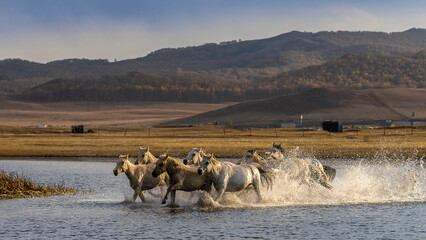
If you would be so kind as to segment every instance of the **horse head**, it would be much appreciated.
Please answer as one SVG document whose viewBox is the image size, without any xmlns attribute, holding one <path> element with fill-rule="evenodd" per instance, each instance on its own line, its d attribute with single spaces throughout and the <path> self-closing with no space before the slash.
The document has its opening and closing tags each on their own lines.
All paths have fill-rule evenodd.
<svg viewBox="0 0 426 240">
<path fill-rule="evenodd" d="M 243 159 L 247 160 L 251 158 L 255 155 L 256 151 L 257 150 L 252 149 L 254 150 L 249 150 L 243 155 Z"/>
<path fill-rule="evenodd" d="M 203 148 L 193 148 L 183 160 L 183 163 L 186 165 L 190 165 L 192 164 L 199 165 L 203 158 L 203 157 L 205 154 L 202 149 Z"/>
<path fill-rule="evenodd" d="M 137 157 L 137 161 L 136 159 L 135 164 L 148 164 L 149 162 L 150 149 L 149 147 L 143 148 L 144 147 L 139 147 L 139 152 Z"/>
<path fill-rule="evenodd" d="M 265 159 L 272 158 L 277 159 L 275 160 L 280 160 L 284 158 L 283 151 L 283 147 L 282 149 L 281 144 L 277 144 L 273 143 L 273 146 L 266 152 L 265 153 Z"/>
<path fill-rule="evenodd" d="M 156 178 L 167 170 L 167 162 L 169 158 L 169 157 L 168 153 L 167 153 L 160 156 L 152 173 L 152 175 L 155 179 Z"/>
<path fill-rule="evenodd" d="M 215 165 L 216 161 L 214 155 L 212 154 L 207 154 L 209 155 L 204 155 L 199 167 L 197 171 L 199 175 L 202 175 L 204 171 L 205 172 L 210 172 L 212 169 L 213 165 Z"/>
<path fill-rule="evenodd" d="M 128 155 L 121 155 L 120 154 L 119 159 L 116 163 L 116 166 L 113 171 L 114 175 L 117 176 L 121 173 L 124 172 L 126 172 L 128 168 L 128 164 L 127 166 L 129 160 L 128 159 Z"/>
</svg>

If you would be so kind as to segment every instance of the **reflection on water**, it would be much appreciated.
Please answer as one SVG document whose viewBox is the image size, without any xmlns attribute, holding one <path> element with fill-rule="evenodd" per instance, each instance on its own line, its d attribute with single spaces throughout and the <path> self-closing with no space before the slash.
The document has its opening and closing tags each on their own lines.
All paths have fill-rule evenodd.
<svg viewBox="0 0 426 240">
<path fill-rule="evenodd" d="M 189 193 L 177 192 L 178 207 L 160 205 L 161 200 L 146 193 L 147 203 L 129 201 L 133 193 L 124 174 L 117 177 L 111 173 L 116 163 L 102 162 L 21 161 L 0 161 L 0 169 L 25 175 L 38 182 L 45 183 L 56 183 L 65 182 L 68 186 L 77 187 L 82 190 L 93 190 L 94 194 L 27 199 L 17 199 L 0 201 L 1 222 L 0 235 L 2 239 L 18 239 L 61 238 L 65 236 L 72 238 L 113 238 L 117 239 L 142 238 L 320 238 L 379 238 L 414 239 L 424 238 L 426 232 L 424 228 L 426 224 L 425 171 L 421 162 L 408 160 L 402 161 L 370 161 L 328 160 L 326 164 L 336 168 L 338 173 L 332 184 L 332 191 L 319 186 L 310 187 L 289 181 L 284 173 L 278 171 L 277 179 L 272 191 L 262 190 L 264 201 L 257 203 L 254 191 L 250 189 L 238 194 L 226 194 L 219 206 L 212 204 L 210 196 L 202 193 L 192 197 Z"/>
</svg>

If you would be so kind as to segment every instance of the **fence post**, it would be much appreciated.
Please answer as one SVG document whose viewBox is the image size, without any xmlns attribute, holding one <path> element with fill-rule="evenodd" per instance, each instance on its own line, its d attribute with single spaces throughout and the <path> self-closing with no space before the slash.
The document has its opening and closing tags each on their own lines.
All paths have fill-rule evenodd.
<svg viewBox="0 0 426 240">
<path fill-rule="evenodd" d="M 223 131 L 223 136 L 225 136 L 226 132 L 225 128 L 226 129 L 224 126 Z"/>
<path fill-rule="evenodd" d="M 126 137 L 127 131 L 127 129 L 125 129 L 124 137 L 125 135 Z"/>
</svg>

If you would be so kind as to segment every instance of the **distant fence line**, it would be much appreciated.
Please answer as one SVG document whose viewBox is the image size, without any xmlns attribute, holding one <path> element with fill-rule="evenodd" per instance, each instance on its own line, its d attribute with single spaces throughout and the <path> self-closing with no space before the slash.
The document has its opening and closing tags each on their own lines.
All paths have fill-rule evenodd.
<svg viewBox="0 0 426 240">
<path fill-rule="evenodd" d="M 359 132 L 366 134 L 373 134 L 390 135 L 395 134 L 412 135 L 417 132 L 422 133 L 426 133 L 426 128 L 409 126 L 401 127 L 386 127 L 375 129 L 346 129 L 341 133 L 331 133 L 310 128 L 294 128 L 290 129 L 284 128 L 240 128 L 221 126 L 194 126 L 190 127 L 145 127 L 133 128 L 114 127 L 104 128 L 92 128 L 88 131 L 84 132 L 83 136 L 105 136 L 128 137 L 248 137 L 252 136 L 261 137 L 283 137 L 287 136 L 304 137 L 312 137 L 316 135 L 334 135 L 338 136 L 342 134 L 359 134 Z M 72 133 L 70 129 L 56 128 L 18 127 L 3 127 L 1 130 L 1 136 L 9 134 L 69 134 L 73 136 L 82 135 L 78 133 Z"/>
</svg>

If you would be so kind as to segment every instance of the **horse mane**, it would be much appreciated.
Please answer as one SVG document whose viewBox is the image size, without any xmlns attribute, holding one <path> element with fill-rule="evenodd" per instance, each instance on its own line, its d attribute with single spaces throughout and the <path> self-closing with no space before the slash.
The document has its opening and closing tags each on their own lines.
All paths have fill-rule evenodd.
<svg viewBox="0 0 426 240">
<path fill-rule="evenodd" d="M 129 155 L 127 154 L 123 155 L 119 155 L 119 159 L 126 161 L 128 161 L 131 163 L 133 163 L 129 160 L 132 160 L 134 159 L 132 158 L 129 159 Z"/>
<path fill-rule="evenodd" d="M 183 166 L 187 167 L 183 163 L 176 159 L 172 157 L 171 158 L 168 154 L 165 156 L 163 155 L 159 157 L 164 157 L 164 160 L 162 161 L 167 161 L 166 165 L 170 166 L 175 169 L 181 169 L 185 168 Z"/>
<path fill-rule="evenodd" d="M 220 162 L 215 158 L 213 154 L 210 156 L 210 162 L 213 166 L 217 166 L 220 165 Z"/>
</svg>

